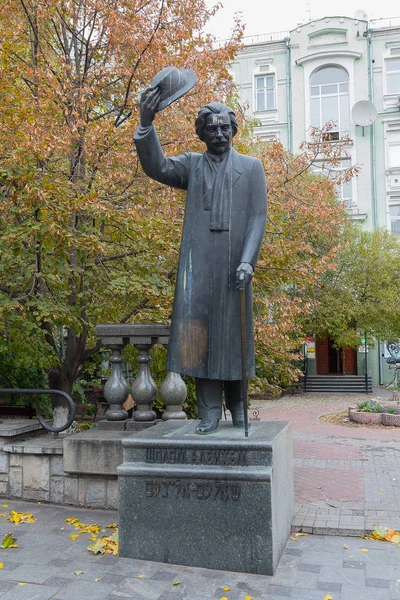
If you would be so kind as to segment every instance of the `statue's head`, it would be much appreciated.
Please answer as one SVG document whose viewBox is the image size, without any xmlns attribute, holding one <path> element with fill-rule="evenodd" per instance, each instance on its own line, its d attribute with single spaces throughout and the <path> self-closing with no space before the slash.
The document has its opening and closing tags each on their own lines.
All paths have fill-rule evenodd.
<svg viewBox="0 0 400 600">
<path fill-rule="evenodd" d="M 231 144 L 232 138 L 237 134 L 238 126 L 234 111 L 225 105 L 217 102 L 212 102 L 199 110 L 197 118 L 195 122 L 197 136 L 206 144 L 208 150 L 214 154 L 222 154 L 227 151 Z"/>
</svg>

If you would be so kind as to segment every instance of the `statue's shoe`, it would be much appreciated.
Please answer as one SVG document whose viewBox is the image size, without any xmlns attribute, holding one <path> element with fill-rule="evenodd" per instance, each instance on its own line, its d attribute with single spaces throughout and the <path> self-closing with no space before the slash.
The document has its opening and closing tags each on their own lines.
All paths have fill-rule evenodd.
<svg viewBox="0 0 400 600">
<path fill-rule="evenodd" d="M 197 426 L 196 429 L 196 433 L 202 435 L 206 435 L 212 433 L 217 430 L 219 421 L 219 420 L 220 419 L 208 416 L 203 418 Z"/>
<path fill-rule="evenodd" d="M 230 411 L 232 416 L 232 422 L 234 427 L 243 428 L 245 427 L 244 414 L 243 407 L 239 407 Z M 249 425 L 250 427 L 250 423 L 249 421 Z"/>
</svg>

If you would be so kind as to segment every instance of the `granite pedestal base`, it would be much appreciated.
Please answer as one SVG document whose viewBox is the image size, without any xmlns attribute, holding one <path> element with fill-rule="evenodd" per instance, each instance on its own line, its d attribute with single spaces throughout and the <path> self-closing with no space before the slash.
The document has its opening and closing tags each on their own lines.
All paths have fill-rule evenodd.
<svg viewBox="0 0 400 600">
<path fill-rule="evenodd" d="M 231 571 L 273 575 L 290 533 L 294 502 L 291 424 L 286 422 L 253 422 L 247 439 L 242 429 L 233 428 L 231 422 L 221 422 L 216 433 L 201 437 L 194 432 L 198 421 L 176 422 L 168 421 L 123 440 L 124 463 L 118 467 L 119 503 L 119 554 L 123 557 Z"/>
</svg>

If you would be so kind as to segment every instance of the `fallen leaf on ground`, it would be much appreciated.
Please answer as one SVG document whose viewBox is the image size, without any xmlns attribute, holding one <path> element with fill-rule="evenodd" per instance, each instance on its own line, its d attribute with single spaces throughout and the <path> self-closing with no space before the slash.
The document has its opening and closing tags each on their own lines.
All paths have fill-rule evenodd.
<svg viewBox="0 0 400 600">
<path fill-rule="evenodd" d="M 27 585 L 27 583 L 25 582 L 18 582 L 18 585 L 21 586 Z"/>
<path fill-rule="evenodd" d="M 343 549 L 348 549 L 348 547 L 345 543 L 343 547 L 345 548 Z"/>
<path fill-rule="evenodd" d="M 228 598 L 224 596 L 225 597 L 221 597 L 220 600 L 228 600 Z"/>
<path fill-rule="evenodd" d="M 12 532 L 9 532 L 3 536 L 3 541 L 0 547 L 1 549 L 14 548 L 18 548 L 18 546 L 16 543 L 17 539 L 13 537 L 13 536 Z"/>
<path fill-rule="evenodd" d="M 393 528 L 388 528 L 381 526 L 376 526 L 375 531 L 374 529 L 370 535 L 365 536 L 364 535 L 365 539 L 376 539 L 382 541 L 387 541 L 394 544 L 399 545 L 400 543 L 400 531 L 397 531 Z"/>
<path fill-rule="evenodd" d="M 2 508 L 7 508 L 10 506 L 8 504 L 4 504 L 3 503 Z"/>
<path fill-rule="evenodd" d="M 252 598 L 248 596 L 245 596 L 245 600 L 252 600 Z"/>
<path fill-rule="evenodd" d="M 88 546 L 87 550 L 96 554 L 107 554 L 118 555 L 118 531 L 117 524 L 115 523 L 108 525 L 103 529 L 100 524 L 96 523 L 90 525 L 86 523 L 82 523 L 76 518 L 73 517 L 65 519 L 65 522 L 73 526 L 78 533 L 70 535 L 71 540 L 75 541 L 79 535 L 87 533 L 91 535 L 87 539 L 95 543 Z M 100 531 L 109 533 L 109 535 L 104 535 L 100 538 L 98 536 Z M 111 532 L 108 531 L 110 529 L 115 529 Z"/>
<path fill-rule="evenodd" d="M 368 552 L 368 549 L 366 548 L 362 548 L 361 547 L 360 552 Z"/>
<path fill-rule="evenodd" d="M 181 582 L 175 582 L 171 584 L 173 585 L 171 586 L 176 587 L 181 585 Z"/>
<path fill-rule="evenodd" d="M 327 594 L 324 598 L 324 600 L 333 600 L 333 597 L 331 595 Z"/>
<path fill-rule="evenodd" d="M 223 587 L 223 591 L 230 591 L 231 588 L 227 586 L 225 587 Z"/>
<path fill-rule="evenodd" d="M 66 517 L 65 522 L 72 524 L 78 523 L 80 521 L 76 518 L 67 518 Z"/>
<path fill-rule="evenodd" d="M 139 578 L 143 578 L 146 577 L 142 574 L 143 575 L 139 575 Z"/>
<path fill-rule="evenodd" d="M 1 561 L 0 564 L 0 569 L 3 569 L 4 565 Z"/>
<path fill-rule="evenodd" d="M 93 544 L 88 546 L 87 549 L 95 554 L 105 554 L 106 543 L 102 540 L 97 539 L 97 541 Z"/>
<path fill-rule="evenodd" d="M 11 511 L 6 519 L 12 523 L 19 524 L 27 523 L 28 524 L 33 524 L 35 523 L 35 519 L 34 519 L 32 514 L 28 513 L 18 512 L 11 510 Z"/>
<path fill-rule="evenodd" d="M 291 537 L 291 540 L 294 541 L 298 542 L 298 538 L 294 537 Z"/>
<path fill-rule="evenodd" d="M 302 536 L 306 536 L 309 534 L 301 532 L 297 532 L 296 534 L 295 532 L 295 536 L 302 537 Z"/>
<path fill-rule="evenodd" d="M 84 572 L 81 570 L 77 570 L 73 572 L 75 575 L 79 576 L 83 574 Z"/>
</svg>

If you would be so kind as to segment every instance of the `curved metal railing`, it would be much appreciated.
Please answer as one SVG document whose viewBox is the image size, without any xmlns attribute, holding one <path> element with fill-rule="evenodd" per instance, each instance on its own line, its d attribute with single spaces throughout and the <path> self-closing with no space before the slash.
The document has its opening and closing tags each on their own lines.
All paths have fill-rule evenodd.
<svg viewBox="0 0 400 600">
<path fill-rule="evenodd" d="M 73 422 L 75 418 L 76 412 L 74 403 L 70 395 L 63 391 L 52 389 L 36 389 L 0 388 L 0 394 L 24 394 L 29 395 L 38 394 L 57 395 L 63 397 L 67 402 L 69 409 L 69 414 L 67 422 L 62 427 L 55 427 L 47 423 L 42 416 L 38 415 L 38 420 L 41 426 L 48 431 L 54 433 L 56 437 L 61 432 L 67 430 Z"/>
</svg>

